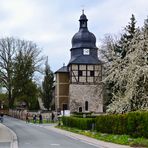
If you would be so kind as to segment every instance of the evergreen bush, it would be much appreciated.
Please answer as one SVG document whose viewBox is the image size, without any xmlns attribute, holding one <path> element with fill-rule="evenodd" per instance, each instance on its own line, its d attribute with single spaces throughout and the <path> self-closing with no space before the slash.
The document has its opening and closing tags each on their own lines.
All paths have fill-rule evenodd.
<svg viewBox="0 0 148 148">
<path fill-rule="evenodd" d="M 91 130 L 93 125 L 95 124 L 95 118 L 84 118 L 70 117 L 64 117 L 66 116 L 62 117 L 62 121 L 64 126 L 70 127 L 74 127 L 82 130 Z"/>
<path fill-rule="evenodd" d="M 99 132 L 105 133 L 118 134 L 127 134 L 132 136 L 133 137 L 144 137 L 148 138 L 148 112 L 131 112 L 127 114 L 106 115 L 98 116 L 96 119 L 96 130 Z"/>
<path fill-rule="evenodd" d="M 92 130 L 92 129 L 95 124 L 95 130 L 102 133 L 116 134 L 120 134 L 124 135 L 125 134 L 129 135 L 133 137 L 143 137 L 148 138 L 148 112 L 144 111 L 143 112 L 138 111 L 136 112 L 132 112 L 125 114 L 118 114 L 102 115 L 98 116 L 95 118 L 83 118 L 71 116 L 72 117 L 64 117 L 62 118 L 63 124 L 64 126 L 77 128 L 83 130 Z"/>
</svg>

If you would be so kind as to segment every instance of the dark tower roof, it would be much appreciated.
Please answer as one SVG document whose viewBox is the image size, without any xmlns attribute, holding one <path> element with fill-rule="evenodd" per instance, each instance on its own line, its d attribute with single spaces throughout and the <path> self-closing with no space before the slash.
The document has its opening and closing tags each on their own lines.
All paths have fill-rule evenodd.
<svg viewBox="0 0 148 148">
<path fill-rule="evenodd" d="M 56 73 L 68 73 L 68 69 L 67 66 L 64 66 L 62 67 L 55 72 Z"/>
<path fill-rule="evenodd" d="M 88 20 L 85 14 L 84 15 L 84 11 L 82 15 L 81 15 L 79 20 L 80 24 L 79 31 L 73 36 L 72 41 L 72 46 L 73 50 L 75 48 L 97 48 L 96 45 L 96 39 L 93 33 L 89 32 L 88 28 L 87 27 L 87 22 Z"/>
<path fill-rule="evenodd" d="M 88 20 L 83 10 L 82 16 L 81 14 L 79 21 L 80 23 L 79 31 L 73 36 L 72 41 L 72 47 L 70 51 L 71 51 L 71 58 L 68 65 L 71 64 L 101 64 L 101 62 L 98 58 L 98 48 L 96 46 L 96 39 L 93 33 L 89 32 L 89 31 L 87 27 L 87 22 Z M 84 49 L 88 49 L 89 50 L 89 54 L 87 55 L 84 54 Z"/>
</svg>

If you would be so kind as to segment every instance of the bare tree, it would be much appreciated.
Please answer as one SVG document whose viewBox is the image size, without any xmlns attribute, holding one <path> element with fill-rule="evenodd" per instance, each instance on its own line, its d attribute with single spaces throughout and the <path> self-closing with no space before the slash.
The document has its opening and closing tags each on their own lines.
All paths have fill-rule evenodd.
<svg viewBox="0 0 148 148">
<path fill-rule="evenodd" d="M 16 44 L 14 40 L 14 38 L 3 38 L 1 39 L 0 40 L 0 70 L 1 68 L 0 74 L 1 72 L 0 76 L 0 80 L 2 84 L 3 82 L 3 86 L 7 89 L 8 93 L 9 104 L 10 108 L 13 101 L 12 94 L 12 85 L 13 69 L 13 58 L 15 54 Z"/>
<path fill-rule="evenodd" d="M 16 59 L 20 53 L 23 54 L 23 59 L 19 59 L 21 60 L 16 64 L 21 64 L 22 60 L 27 59 L 29 58 L 31 62 L 32 65 L 30 66 L 32 67 L 31 72 L 31 81 L 33 77 L 35 71 L 39 71 L 40 64 L 43 59 L 44 58 L 40 56 L 41 51 L 37 46 L 36 44 L 30 41 L 26 41 L 18 39 L 11 37 L 6 37 L 8 38 L 4 38 L 0 39 L 0 81 L 7 90 L 8 94 L 8 100 L 10 109 L 11 108 L 14 102 L 15 96 L 12 95 L 13 86 L 14 80 L 13 82 L 14 77 L 14 73 L 16 73 L 15 65 L 14 64 L 16 61 Z M 25 70 L 20 68 L 19 70 L 21 71 Z M 25 69 L 26 71 L 29 69 Z M 15 82 L 17 82 L 16 80 Z"/>
</svg>

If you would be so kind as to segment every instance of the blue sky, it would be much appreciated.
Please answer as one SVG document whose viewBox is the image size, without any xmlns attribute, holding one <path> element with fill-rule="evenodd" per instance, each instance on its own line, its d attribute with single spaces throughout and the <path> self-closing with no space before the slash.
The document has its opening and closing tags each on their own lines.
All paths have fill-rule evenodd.
<svg viewBox="0 0 148 148">
<path fill-rule="evenodd" d="M 148 0 L 0 0 L 0 37 L 12 36 L 17 37 L 22 39 L 34 41 L 43 51 L 43 55 L 48 56 L 50 66 L 53 71 L 55 71 L 61 67 L 63 63 L 67 64 L 70 59 L 71 40 L 74 34 L 78 31 L 79 25 L 78 21 L 83 7 L 88 18 L 88 26 L 90 31 L 94 33 L 97 39 L 97 42 L 100 42 L 101 38 L 103 38 L 105 34 L 120 34 L 124 26 L 126 26 L 128 23 L 132 13 L 135 14 L 137 21 L 137 26 L 142 26 L 144 19 L 146 19 L 148 15 Z"/>
</svg>

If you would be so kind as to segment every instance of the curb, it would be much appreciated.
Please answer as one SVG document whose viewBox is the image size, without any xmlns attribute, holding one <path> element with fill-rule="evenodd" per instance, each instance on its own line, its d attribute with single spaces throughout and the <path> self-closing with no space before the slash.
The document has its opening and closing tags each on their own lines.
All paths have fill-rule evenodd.
<svg viewBox="0 0 148 148">
<path fill-rule="evenodd" d="M 9 128 L 3 124 L 8 130 L 11 134 L 11 141 L 10 148 L 18 148 L 18 144 L 17 137 L 14 131 L 13 131 Z"/>
<path fill-rule="evenodd" d="M 52 127 L 43 127 L 45 128 L 53 131 L 64 135 L 68 137 L 72 138 L 76 140 L 79 140 L 83 142 L 97 147 L 104 148 L 130 148 L 130 146 L 123 145 L 112 143 L 99 140 L 92 138 L 82 135 L 74 133 L 60 129 L 56 128 L 54 126 Z"/>
<path fill-rule="evenodd" d="M 18 144 L 17 137 L 14 131 L 13 131 L 9 128 L 10 131 L 12 135 L 12 139 L 11 143 L 10 148 L 18 148 Z"/>
</svg>

